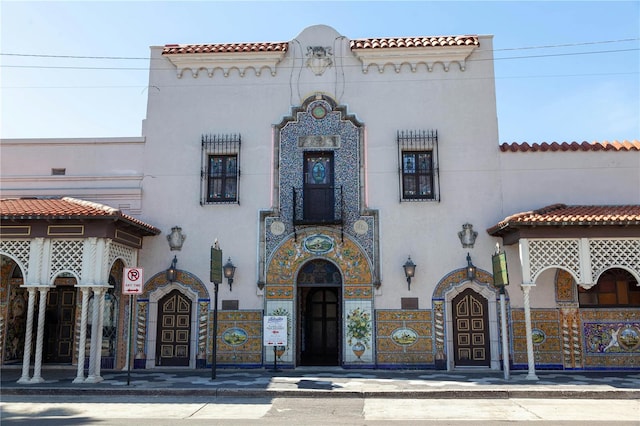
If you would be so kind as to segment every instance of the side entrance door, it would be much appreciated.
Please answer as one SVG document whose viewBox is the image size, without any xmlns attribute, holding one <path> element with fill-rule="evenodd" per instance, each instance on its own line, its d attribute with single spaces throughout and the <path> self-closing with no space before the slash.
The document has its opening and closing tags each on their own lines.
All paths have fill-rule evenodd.
<svg viewBox="0 0 640 426">
<path fill-rule="evenodd" d="M 191 301 L 177 290 L 173 290 L 158 302 L 158 323 L 156 351 L 156 365 L 161 366 L 189 366 L 190 354 L 190 349 Z"/>
<path fill-rule="evenodd" d="M 452 301 L 454 361 L 456 366 L 490 366 L 490 344 L 488 328 L 488 301 L 472 289 L 468 288 L 456 296 Z"/>
<path fill-rule="evenodd" d="M 44 363 L 71 363 L 73 354 L 74 325 L 75 315 L 75 304 L 76 288 L 71 286 L 57 286 L 48 290 L 44 327 Z"/>
</svg>

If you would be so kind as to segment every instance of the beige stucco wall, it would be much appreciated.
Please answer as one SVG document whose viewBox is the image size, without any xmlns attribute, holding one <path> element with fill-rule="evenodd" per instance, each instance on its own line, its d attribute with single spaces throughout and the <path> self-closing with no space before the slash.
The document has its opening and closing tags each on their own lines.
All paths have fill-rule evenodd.
<svg viewBox="0 0 640 426">
<path fill-rule="evenodd" d="M 226 286 L 221 287 L 220 299 L 239 299 L 242 310 L 263 307 L 263 300 L 257 289 L 259 211 L 272 207 L 272 127 L 308 96 L 320 92 L 332 97 L 365 124 L 366 196 L 369 208 L 380 210 L 380 255 L 382 287 L 376 296 L 376 308 L 400 308 L 400 297 L 420 297 L 420 308 L 430 308 L 431 293 L 439 280 L 453 270 L 465 266 L 468 250 L 478 267 L 488 270 L 495 241 L 482 231 L 492 225 L 501 197 L 495 92 L 491 56 L 492 36 L 480 37 L 481 48 L 472 53 L 463 72 L 458 64 L 451 64 L 446 72 L 444 65 L 436 63 L 431 72 L 422 64 L 414 72 L 405 64 L 398 73 L 388 64 L 381 73 L 373 66 L 364 74 L 361 62 L 350 52 L 348 40 L 329 27 L 317 26 L 305 30 L 290 42 L 289 52 L 277 66 L 275 77 L 265 69 L 258 77 L 251 69 L 243 75 L 232 69 L 226 78 L 219 69 L 210 77 L 202 70 L 195 79 L 189 71 L 178 79 L 175 67 L 161 53 L 161 47 L 152 47 L 150 83 L 149 100 L 145 128 L 146 145 L 144 171 L 153 178 L 145 179 L 143 199 L 148 220 L 165 232 L 175 225 L 181 226 L 188 237 L 178 257 L 178 267 L 186 269 L 208 282 L 209 247 L 217 237 L 227 259 L 230 255 L 237 267 L 232 293 Z M 431 130 L 438 130 L 441 191 L 441 202 L 399 203 L 396 131 L 401 130 Z M 242 135 L 240 193 L 240 205 L 199 205 L 201 148 L 200 136 L 207 133 L 218 134 L 238 133 Z M 152 271 L 166 269 L 173 255 L 162 237 L 147 241 L 140 260 Z M 334 65 L 319 76 L 303 65 L 307 46 L 330 46 L 334 54 Z M 466 221 L 472 223 L 480 235 L 473 249 L 463 249 L 457 235 Z M 407 288 L 402 265 L 409 254 L 419 267 L 410 292 Z"/>
<path fill-rule="evenodd" d="M 128 214 L 143 215 L 141 201 L 142 186 L 144 177 L 143 162 L 145 139 L 141 137 L 124 138 L 25 139 L 5 139 L 0 141 L 0 195 L 4 198 L 54 196 L 69 196 L 105 204 L 119 209 Z M 52 175 L 52 168 L 66 169 L 64 175 Z"/>
</svg>

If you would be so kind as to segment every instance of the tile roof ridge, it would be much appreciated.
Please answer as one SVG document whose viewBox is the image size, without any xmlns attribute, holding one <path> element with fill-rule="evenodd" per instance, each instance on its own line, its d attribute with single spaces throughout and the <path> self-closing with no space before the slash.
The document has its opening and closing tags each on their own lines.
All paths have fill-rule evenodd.
<svg viewBox="0 0 640 426">
<path fill-rule="evenodd" d="M 84 200 L 79 199 L 71 197 L 61 197 L 60 200 L 72 203 L 81 206 L 91 208 L 102 211 L 110 215 L 118 215 L 125 216 L 121 210 L 102 204 L 90 201 Z"/>
<path fill-rule="evenodd" d="M 554 204 L 548 205 L 539 209 L 534 210 L 529 213 L 540 214 L 546 214 L 556 210 L 563 209 L 568 207 L 570 207 L 565 204 L 561 203 L 556 203 Z"/>
<path fill-rule="evenodd" d="M 519 142 L 504 142 L 499 145 L 500 152 L 535 152 L 540 151 L 544 152 L 549 151 L 570 151 L 574 152 L 579 151 L 607 151 L 611 150 L 616 151 L 640 151 L 640 140 L 635 140 L 611 141 L 595 141 L 591 142 L 587 141 L 577 142 L 578 141 L 566 142 L 543 142 L 539 143 Z"/>
<path fill-rule="evenodd" d="M 462 34 L 464 35 L 448 35 L 426 36 L 410 36 L 388 37 L 367 37 L 350 39 L 350 49 L 375 49 L 427 47 L 476 46 L 480 44 L 478 35 Z"/>
<path fill-rule="evenodd" d="M 232 53 L 255 52 L 284 52 L 288 50 L 289 42 L 285 41 L 280 41 L 276 42 L 248 42 L 204 43 L 182 43 L 178 44 L 174 43 L 166 44 L 162 47 L 163 49 L 162 54 L 182 54 L 205 53 Z"/>
<path fill-rule="evenodd" d="M 494 235 L 498 233 L 511 232 L 507 230 L 523 226 L 534 227 L 542 225 L 551 226 L 564 226 L 569 225 L 580 226 L 615 225 L 636 226 L 640 225 L 640 204 L 620 204 L 569 205 L 556 203 L 534 210 L 518 212 L 506 217 L 493 226 L 487 229 L 488 234 Z"/>
</svg>

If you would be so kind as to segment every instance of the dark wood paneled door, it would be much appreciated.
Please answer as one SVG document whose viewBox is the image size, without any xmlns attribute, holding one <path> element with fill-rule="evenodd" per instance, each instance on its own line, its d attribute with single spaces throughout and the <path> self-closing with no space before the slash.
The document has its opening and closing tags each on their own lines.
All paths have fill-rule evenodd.
<svg viewBox="0 0 640 426">
<path fill-rule="evenodd" d="M 490 344 L 488 328 L 488 301 L 472 289 L 466 289 L 458 295 L 452 300 L 454 353 L 454 362 L 456 366 L 490 366 Z"/>
<path fill-rule="evenodd" d="M 57 287 L 49 290 L 47 294 L 47 300 L 44 327 L 44 354 L 43 358 L 45 363 L 71 363 L 73 354 L 76 289 L 73 287 Z"/>
<path fill-rule="evenodd" d="M 338 288 L 332 287 L 302 288 L 303 298 L 303 319 L 301 361 L 301 365 L 339 365 L 339 304 Z"/>
<path fill-rule="evenodd" d="M 189 366 L 190 355 L 191 315 L 191 301 L 177 290 L 173 290 L 158 302 L 158 323 L 156 353 L 156 364 L 159 366 Z"/>
</svg>

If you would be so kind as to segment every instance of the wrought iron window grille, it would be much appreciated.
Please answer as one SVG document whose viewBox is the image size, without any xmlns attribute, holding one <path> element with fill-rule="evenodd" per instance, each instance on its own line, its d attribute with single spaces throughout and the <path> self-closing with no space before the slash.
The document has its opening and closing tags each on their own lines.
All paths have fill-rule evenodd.
<svg viewBox="0 0 640 426">
<path fill-rule="evenodd" d="M 217 135 L 203 134 L 201 138 L 201 180 L 200 205 L 221 204 L 240 204 L 240 181 L 241 171 L 240 166 L 241 138 L 240 134 L 221 134 Z"/>
<path fill-rule="evenodd" d="M 398 158 L 399 188 L 399 202 L 432 201 L 440 201 L 439 158 L 438 153 L 438 134 L 436 130 L 405 130 L 397 132 Z"/>
</svg>

